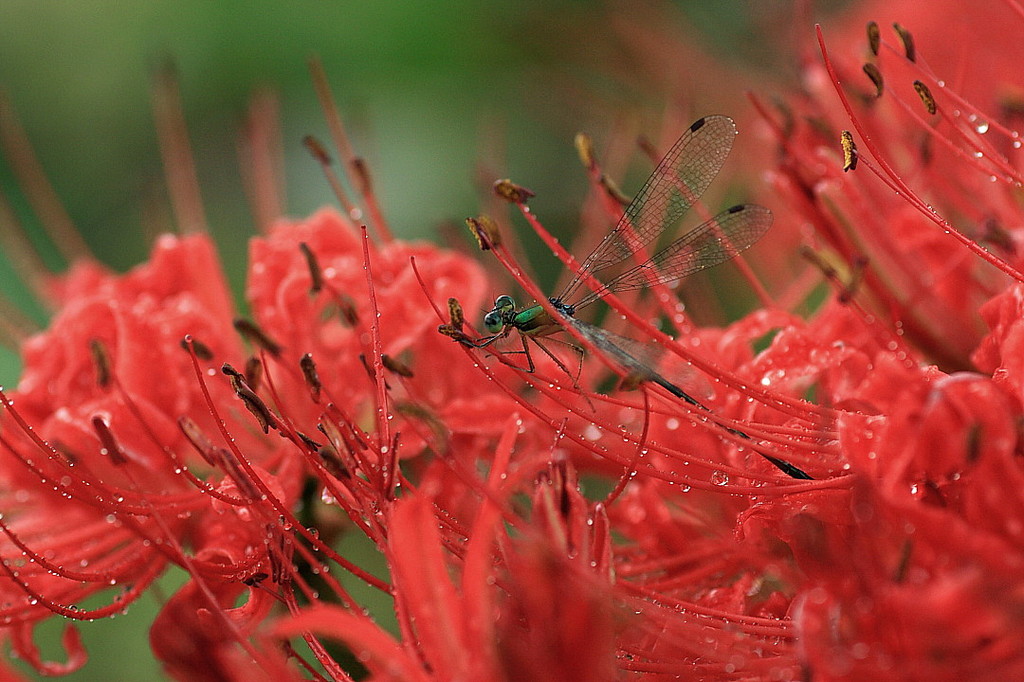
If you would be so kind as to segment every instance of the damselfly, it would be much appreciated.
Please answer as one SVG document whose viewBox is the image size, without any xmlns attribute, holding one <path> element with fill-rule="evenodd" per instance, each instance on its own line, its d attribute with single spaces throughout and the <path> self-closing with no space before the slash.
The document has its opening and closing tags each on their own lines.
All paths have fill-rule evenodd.
<svg viewBox="0 0 1024 682">
<path fill-rule="evenodd" d="M 694 122 L 672 147 L 625 210 L 614 228 L 582 263 L 579 271 L 558 296 L 548 298 L 556 316 L 538 304 L 519 310 L 512 296 L 502 295 L 495 300 L 493 309 L 484 315 L 484 325 L 489 334 L 471 345 L 484 348 L 516 331 L 521 335 L 531 371 L 528 341 L 533 341 L 565 370 L 565 366 L 537 340 L 571 327 L 606 356 L 639 379 L 660 385 L 675 396 L 704 411 L 709 411 L 701 402 L 657 372 L 649 361 L 613 334 L 577 318 L 577 313 L 605 295 L 646 288 L 657 284 L 670 283 L 732 259 L 760 239 L 772 224 L 772 214 L 767 208 L 754 204 L 736 204 L 677 238 L 646 259 L 602 281 L 602 275 L 620 270 L 626 262 L 644 253 L 696 203 L 720 171 L 732 147 L 737 130 L 731 117 L 710 115 Z M 759 453 L 794 478 L 810 478 L 800 469 L 769 455 Z M 576 297 L 588 274 L 604 284 Z M 747 433 L 723 426 L 729 432 L 749 440 Z"/>
</svg>

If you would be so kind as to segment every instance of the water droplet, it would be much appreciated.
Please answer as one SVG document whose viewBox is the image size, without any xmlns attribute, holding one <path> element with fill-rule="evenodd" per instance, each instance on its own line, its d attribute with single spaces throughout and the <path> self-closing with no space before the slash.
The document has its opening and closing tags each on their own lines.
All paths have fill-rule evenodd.
<svg viewBox="0 0 1024 682">
<path fill-rule="evenodd" d="M 978 134 L 984 134 L 988 132 L 990 126 L 988 122 L 983 122 L 978 124 L 975 128 Z"/>
<path fill-rule="evenodd" d="M 712 472 L 711 479 L 712 484 L 719 486 L 726 486 L 729 482 L 729 475 L 724 472 L 716 470 L 717 471 Z"/>
</svg>

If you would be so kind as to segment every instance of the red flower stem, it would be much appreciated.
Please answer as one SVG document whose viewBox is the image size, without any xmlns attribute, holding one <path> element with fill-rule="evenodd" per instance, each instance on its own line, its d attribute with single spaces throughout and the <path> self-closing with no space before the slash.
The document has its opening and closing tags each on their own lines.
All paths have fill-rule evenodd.
<svg viewBox="0 0 1024 682">
<path fill-rule="evenodd" d="M 280 103 L 278 96 L 264 89 L 253 97 L 247 110 L 243 138 L 239 146 L 240 166 L 243 182 L 258 229 L 264 234 L 269 234 L 271 227 L 278 218 L 286 213 L 284 209 L 284 184 L 282 178 L 283 162 L 280 142 L 283 138 L 279 118 Z"/>
<path fill-rule="evenodd" d="M 656 600 L 664 606 L 679 608 L 693 614 L 726 620 L 731 624 L 740 626 L 744 632 L 755 635 L 770 637 L 793 637 L 795 628 L 790 621 L 769 617 L 763 617 L 748 615 L 731 611 L 713 608 L 702 604 L 674 598 L 663 593 L 650 591 L 645 585 L 632 582 L 621 582 L 617 583 L 629 591 L 647 599 Z"/>
<path fill-rule="evenodd" d="M 626 318 L 637 328 L 674 354 L 717 380 L 782 412 L 803 419 L 808 419 L 807 412 L 831 416 L 836 414 L 835 410 L 801 401 L 760 389 L 690 353 L 673 339 L 641 318 L 632 310 L 623 304 L 614 294 L 602 292 L 602 299 L 618 313 Z M 537 234 L 559 259 L 573 272 L 581 272 L 579 264 L 540 223 L 525 204 L 519 204 L 520 210 Z M 523 277 L 518 267 L 513 264 L 507 251 L 500 246 L 493 251 L 520 285 L 557 319 L 558 314 L 539 290 L 530 281 Z M 590 273 L 582 273 L 584 280 L 592 290 L 597 291 L 604 287 Z"/>
<path fill-rule="evenodd" d="M 930 330 L 917 321 L 913 308 L 904 297 L 893 297 L 891 292 L 903 290 L 881 275 L 877 269 L 868 267 L 863 272 L 862 288 L 872 294 L 876 300 L 889 304 L 885 316 L 871 316 L 858 305 L 857 309 L 865 324 L 896 343 L 900 349 L 907 349 L 905 337 L 915 338 L 918 348 L 943 365 L 955 367 L 963 364 L 963 360 L 959 358 Z M 790 192 L 801 204 L 800 209 L 813 224 L 815 232 L 831 245 L 847 263 L 851 263 L 871 249 L 862 236 L 838 211 L 826 216 L 815 202 L 807 200 L 802 189 L 789 187 L 778 190 Z M 749 98 L 763 119 L 769 123 L 780 143 L 797 162 L 817 163 L 817 159 L 802 159 L 798 151 L 791 148 L 779 125 L 771 116 L 759 98 L 751 94 Z M 873 164 L 867 156 L 861 156 L 861 167 L 879 177 L 883 184 L 894 192 L 899 193 L 899 188 Z M 903 327 L 904 335 L 897 335 L 883 320 L 899 320 Z M 783 172 L 779 176 L 799 186 L 801 179 Z M 904 360 L 908 365 L 914 364 L 913 354 L 908 352 Z M 820 279 L 820 269 L 814 268 L 809 273 Z M 836 224 L 845 229 L 835 229 Z"/>
<path fill-rule="evenodd" d="M 532 282 L 523 276 L 520 270 L 509 254 L 500 244 L 492 248 L 495 255 L 518 283 L 546 309 L 553 319 L 557 319 L 561 315 L 540 292 Z M 665 339 L 664 344 L 673 349 L 679 346 L 671 339 L 645 322 L 631 310 L 625 307 L 612 295 L 608 295 L 606 299 L 613 308 L 627 317 L 635 324 L 661 339 Z M 525 205 L 520 204 L 521 211 L 552 249 L 569 259 L 568 265 L 571 269 L 576 263 L 542 227 Z M 569 325 L 563 328 L 616 373 L 622 374 L 623 370 L 607 359 L 594 346 L 592 342 Z M 698 424 L 710 422 L 721 425 L 723 420 L 711 410 L 699 410 L 687 404 L 684 408 L 689 419 Z M 778 404 L 782 398 L 749 387 L 749 385 L 740 383 L 738 390 L 748 395 L 754 394 L 762 395 Z M 830 418 L 823 415 L 834 412 L 827 408 L 810 410 L 811 415 L 796 415 L 810 422 L 817 412 L 818 418 Z M 746 439 L 740 440 L 737 435 L 725 432 L 717 434 L 724 440 L 733 442 L 738 445 L 749 445 Z M 587 273 L 583 273 L 589 285 L 593 286 L 594 278 Z M 688 360 L 691 358 L 681 350 L 681 356 Z M 680 407 L 680 401 L 673 399 L 673 404 Z M 791 412 L 792 408 L 784 409 L 780 407 L 780 411 Z M 700 368 L 711 367 L 707 365 L 695 364 Z M 538 386 L 541 391 L 548 392 L 544 386 Z M 810 408 L 819 408 L 817 406 L 806 404 Z M 749 478 L 751 474 L 740 474 Z"/>
<path fill-rule="evenodd" d="M 333 97 L 327 77 L 319 58 L 314 57 L 308 62 L 314 86 L 333 141 L 341 159 L 345 164 L 349 181 L 361 190 L 361 194 L 368 213 L 369 220 L 378 238 L 387 243 L 393 239 L 368 179 L 367 171 L 362 161 L 356 154 L 350 142 Z M 350 219 L 359 219 L 352 207 L 348 207 Z"/>
<path fill-rule="evenodd" d="M 637 475 L 637 464 L 645 452 L 650 423 L 649 394 L 646 390 L 642 392 L 645 407 L 643 414 L 643 425 L 640 437 L 637 440 L 633 457 L 619 478 L 614 488 L 609 492 L 601 503 L 606 507 L 610 507 L 625 489 L 628 484 Z"/>
<path fill-rule="evenodd" d="M 369 238 L 367 230 L 364 225 L 361 229 L 363 252 L 363 265 L 366 279 L 371 318 L 370 326 L 372 349 L 371 365 L 377 390 L 375 416 L 377 427 L 377 448 L 380 455 L 384 478 L 384 498 L 390 500 L 395 499 L 394 481 L 397 475 L 398 462 L 397 449 L 393 445 L 390 424 L 390 415 L 382 355 L 382 342 L 380 332 L 380 317 L 372 274 L 369 247 Z"/>
<path fill-rule="evenodd" d="M 1024 275 L 1006 262 L 986 250 L 955 228 L 919 198 L 902 180 L 892 167 L 888 165 L 883 156 L 863 127 L 842 87 L 837 74 L 828 54 L 820 25 L 815 25 L 818 44 L 823 57 L 824 63 L 834 88 L 851 122 L 858 133 L 864 146 L 870 153 L 884 173 L 891 181 L 891 186 L 907 201 L 926 217 L 974 253 L 1018 282 L 1024 283 Z"/>
<path fill-rule="evenodd" d="M 334 477 L 327 470 L 321 461 L 298 435 L 290 419 L 286 416 L 281 408 L 281 403 L 265 352 L 261 350 L 260 358 L 264 368 L 263 380 L 266 384 L 271 403 L 281 415 L 278 426 L 296 447 L 306 461 L 317 473 L 319 479 L 328 491 L 341 505 L 343 500 L 356 502 L 356 496 L 346 490 L 339 488 Z M 346 512 L 355 525 L 361 529 L 369 537 L 374 536 L 374 528 L 367 523 L 364 518 L 373 518 L 373 514 L 367 514 L 367 509 L 357 510 L 346 505 Z"/>
<path fill-rule="evenodd" d="M 78 463 L 72 468 L 54 448 L 44 440 L 28 425 L 0 387 L 0 403 L 14 419 L 21 432 L 28 437 L 40 451 L 46 453 L 47 459 L 71 478 L 72 483 L 65 483 L 57 477 L 47 474 L 33 461 L 22 456 L 14 446 L 4 436 L 0 434 L 0 444 L 25 465 L 27 469 L 39 477 L 44 484 L 53 486 L 54 490 L 84 502 L 105 513 L 111 512 L 128 515 L 134 514 L 144 516 L 148 513 L 149 507 L 128 502 L 126 497 L 141 498 L 137 492 L 112 488 L 93 475 L 84 464 Z M 171 505 L 188 500 L 190 496 L 171 496 Z"/>
<path fill-rule="evenodd" d="M 502 493 L 502 489 L 512 490 L 504 483 L 516 437 L 523 420 L 514 412 L 507 420 L 496 448 L 486 486 L 491 496 L 484 497 L 469 535 L 469 541 L 463 561 L 461 583 L 464 602 L 468 611 L 466 628 L 469 641 L 486 642 L 496 642 L 494 631 L 494 590 L 489 587 L 494 574 L 493 546 L 503 520 L 504 498 L 508 495 Z M 487 662 L 482 669 L 494 669 L 494 662 Z M 491 648 L 486 648 L 479 654 L 486 655 L 491 652 Z"/>
<path fill-rule="evenodd" d="M 314 657 L 324 668 L 334 682 L 354 682 L 353 678 L 336 662 L 334 658 L 312 633 L 306 629 L 299 634 L 310 649 Z M 293 617 L 301 614 L 302 610 L 291 591 L 286 591 L 283 596 L 289 612 Z M 360 608 L 353 611 L 347 612 L 358 618 L 361 615 L 368 618 L 365 614 L 360 614 Z M 314 599 L 312 603 L 316 603 Z"/>
<path fill-rule="evenodd" d="M 132 555 L 129 559 L 108 567 L 87 572 L 74 571 L 50 561 L 42 554 L 35 551 L 22 540 L 0 517 L 0 529 L 22 553 L 43 570 L 71 581 L 102 583 L 108 584 L 112 579 L 120 582 L 136 573 L 138 568 L 147 562 L 148 556 L 141 554 Z M 90 547 L 90 557 L 101 557 L 117 549 L 123 538 L 112 533 L 105 538 L 98 538 L 101 544 Z M 56 548 L 48 547 L 50 551 Z"/>
<path fill-rule="evenodd" d="M 358 452 L 362 446 L 369 450 L 370 446 L 365 435 L 339 407 L 333 400 L 325 388 L 323 393 L 331 400 L 325 407 L 325 415 L 331 419 L 335 425 L 343 425 L 350 429 L 352 433 L 359 432 L 356 442 L 345 441 L 341 444 L 343 448 L 348 450 L 354 464 L 353 469 L 363 472 L 366 477 L 366 481 L 359 477 L 353 477 L 349 483 L 359 488 L 352 493 L 375 498 L 383 490 L 382 473 L 378 456 L 377 461 L 372 461 Z M 339 431 L 344 435 L 344 430 L 339 427 Z"/>
<path fill-rule="evenodd" d="M 1008 164 L 999 152 L 982 136 L 974 134 L 968 136 L 959 121 L 947 113 L 944 104 L 939 102 L 936 115 L 947 122 L 959 139 L 975 148 L 981 156 L 995 166 L 995 170 L 1003 174 L 1005 183 L 1020 185 L 1024 180 L 1024 176 Z M 920 101 L 915 107 L 893 92 L 890 98 L 932 138 L 936 140 L 969 165 L 986 174 L 994 175 L 993 169 L 987 168 L 981 163 L 980 159 L 955 144 L 949 136 L 941 134 L 936 126 L 931 124 L 919 113 Z M 940 91 L 945 97 L 953 92 L 943 87 Z M 886 92 L 892 91 L 887 87 Z"/>
<path fill-rule="evenodd" d="M 210 588 L 205 577 L 195 564 L 192 557 L 187 554 L 179 542 L 178 536 L 166 523 L 158 510 L 151 509 L 150 517 L 163 533 L 165 542 L 178 554 L 181 565 L 191 576 L 193 581 L 206 601 L 210 612 L 249 656 L 258 662 L 263 656 L 241 632 L 234 621 L 230 618 Z M 125 472 L 130 477 L 131 472 Z"/>
<path fill-rule="evenodd" d="M 57 249 L 68 264 L 94 261 L 92 253 L 64 207 L 48 178 L 10 102 L 4 93 L 0 92 L 0 142 L 3 148 L 4 156 L 40 223 L 46 232 L 51 244 Z"/>
<path fill-rule="evenodd" d="M 693 479 L 655 468 L 644 469 L 644 473 L 653 478 L 676 484 L 685 484 L 695 489 L 720 493 L 726 491 L 737 494 L 779 495 L 794 491 L 842 487 L 848 487 L 849 483 L 845 478 L 812 480 L 798 482 L 794 479 L 783 476 L 763 475 L 759 473 L 733 467 L 725 463 L 679 453 L 650 442 L 647 447 L 651 451 L 707 470 L 725 472 L 733 476 L 772 484 L 772 486 L 739 486 L 735 485 L 721 486 L 702 479 Z M 463 346 L 463 351 L 485 376 L 522 407 L 553 429 L 557 429 L 561 420 L 551 417 L 504 382 L 484 363 L 474 353 L 474 349 Z M 610 460 L 623 467 L 628 466 L 630 460 L 616 456 L 579 435 L 567 431 L 564 437 L 600 457 Z M 593 415 L 567 407 L 569 411 L 580 416 L 608 433 L 622 434 L 613 424 L 596 422 Z M 527 383 L 560 403 L 560 392 L 553 391 L 545 382 L 532 382 L 524 377 Z M 445 319 L 439 307 L 430 298 L 427 287 L 414 265 L 414 270 L 427 298 L 441 322 Z M 716 428 L 715 433 L 724 440 L 736 439 L 735 443 L 749 445 L 749 441 L 741 440 Z M 674 406 L 678 409 L 679 401 L 665 397 Z M 701 412 L 702 417 L 709 418 L 713 416 Z"/>
<path fill-rule="evenodd" d="M 952 100 L 961 110 L 965 111 L 988 124 L 992 131 L 999 131 L 1009 138 L 1016 139 L 1020 138 L 1020 133 L 1003 125 L 999 120 L 998 116 L 992 116 L 977 107 L 972 103 L 965 99 L 954 90 L 946 86 L 930 69 L 924 67 L 919 55 L 917 60 L 913 62 L 908 62 L 902 49 L 895 46 L 888 41 L 884 40 L 880 44 L 888 51 L 906 63 L 908 67 L 916 71 L 921 78 L 943 93 L 943 97 Z M 891 91 L 887 87 L 885 91 Z"/>
<path fill-rule="evenodd" d="M 86 610 L 64 605 L 50 600 L 22 580 L 14 569 L 10 567 L 8 561 L 1 561 L 0 567 L 20 589 L 37 602 L 35 605 L 72 620 L 88 621 L 112 616 L 123 612 L 125 608 L 141 596 L 157 577 L 162 574 L 166 565 L 163 561 L 152 562 L 148 570 L 134 579 L 130 588 L 120 593 L 114 602 L 101 608 Z M 37 619 L 28 615 L 24 619 L 0 616 L 0 620 L 5 626 L 18 622 L 32 622 Z"/>
<path fill-rule="evenodd" d="M 194 370 L 208 408 L 228 449 L 235 455 L 239 464 L 269 504 L 286 523 L 319 550 L 336 562 L 342 567 L 371 586 L 390 595 L 391 586 L 346 559 L 320 540 L 318 536 L 310 532 L 274 494 L 256 473 L 251 464 L 238 448 L 236 441 L 231 435 L 218 411 L 206 384 L 205 376 L 196 356 L 190 337 L 186 337 Z"/>
<path fill-rule="evenodd" d="M 117 374 L 113 372 L 112 379 L 116 390 L 130 412 L 142 428 L 149 440 L 167 456 L 169 462 L 172 466 L 172 473 L 185 477 L 187 481 L 201 492 L 233 506 L 242 506 L 253 503 L 249 500 L 220 492 L 209 483 L 192 474 L 186 463 L 182 462 L 174 451 L 162 443 L 142 415 L 136 403 L 122 385 Z"/>
<path fill-rule="evenodd" d="M 188 136 L 186 123 L 182 109 L 179 85 L 173 67 L 165 66 L 156 76 L 153 92 L 153 111 L 168 188 L 178 228 L 185 234 L 204 233 L 208 232 L 199 184 Z"/>
</svg>

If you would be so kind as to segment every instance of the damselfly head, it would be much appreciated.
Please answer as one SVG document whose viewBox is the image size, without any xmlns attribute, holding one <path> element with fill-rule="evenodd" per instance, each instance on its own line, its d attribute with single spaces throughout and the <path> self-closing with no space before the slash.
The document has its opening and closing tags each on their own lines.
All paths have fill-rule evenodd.
<svg viewBox="0 0 1024 682">
<path fill-rule="evenodd" d="M 507 295 L 501 295 L 495 301 L 493 309 L 485 315 L 483 320 L 486 330 L 492 334 L 500 332 L 509 321 L 511 316 L 515 314 L 515 303 L 513 298 Z"/>
</svg>

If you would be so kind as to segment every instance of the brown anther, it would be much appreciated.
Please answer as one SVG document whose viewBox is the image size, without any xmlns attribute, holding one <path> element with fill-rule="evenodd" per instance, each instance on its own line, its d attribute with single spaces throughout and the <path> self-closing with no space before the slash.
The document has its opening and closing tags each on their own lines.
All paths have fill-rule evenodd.
<svg viewBox="0 0 1024 682">
<path fill-rule="evenodd" d="M 820 253 L 811 247 L 803 244 L 800 248 L 800 255 L 806 260 L 820 270 L 825 277 L 831 280 L 838 278 L 838 273 L 835 267 Z"/>
<path fill-rule="evenodd" d="M 244 376 L 236 370 L 233 366 L 228 363 L 223 363 L 221 367 L 221 372 L 227 376 L 239 379 L 244 380 Z"/>
<path fill-rule="evenodd" d="M 376 374 L 374 368 L 371 364 L 364 353 L 360 353 L 358 357 L 361 363 L 368 375 L 371 380 L 374 381 L 376 380 Z M 385 386 L 390 388 L 387 384 L 385 379 Z"/>
<path fill-rule="evenodd" d="M 312 295 L 319 293 L 323 287 L 323 279 L 322 272 L 317 259 L 310 247 L 304 242 L 300 242 L 299 247 L 305 258 L 308 270 L 311 278 L 310 293 Z"/>
<path fill-rule="evenodd" d="M 866 27 L 869 48 L 872 54 L 876 56 L 879 54 L 880 40 L 880 29 L 878 25 L 875 21 L 869 21 Z"/>
<path fill-rule="evenodd" d="M 105 344 L 97 338 L 92 338 L 89 342 L 90 351 L 96 371 L 97 383 L 99 387 L 104 388 L 108 386 L 111 380 L 111 368 L 110 359 Z"/>
<path fill-rule="evenodd" d="M 252 587 L 264 581 L 271 576 L 265 572 L 259 571 L 241 580 L 241 582 L 247 586 Z"/>
<path fill-rule="evenodd" d="M 921 99 L 930 115 L 936 114 L 937 110 L 937 104 L 928 87 L 921 80 L 915 80 L 913 84 L 915 90 Z"/>
<path fill-rule="evenodd" d="M 316 453 L 322 445 L 317 441 L 312 438 L 301 431 L 297 430 L 295 433 L 311 453 Z"/>
<path fill-rule="evenodd" d="M 351 478 L 352 474 L 337 451 L 332 444 L 322 445 L 317 451 L 317 454 L 328 473 L 337 478 L 343 480 Z"/>
<path fill-rule="evenodd" d="M 307 386 L 314 402 L 319 403 L 322 389 L 322 384 L 319 377 L 316 366 L 311 353 L 306 353 L 300 360 L 300 366 Z"/>
<path fill-rule="evenodd" d="M 281 353 L 282 347 L 268 336 L 265 332 L 252 321 L 242 318 L 236 318 L 233 323 L 236 331 L 252 344 L 261 348 L 273 355 L 277 356 Z"/>
<path fill-rule="evenodd" d="M 534 197 L 535 193 L 525 187 L 518 185 L 507 179 L 502 179 L 495 182 L 493 186 L 493 190 L 497 196 L 511 203 L 520 204 L 526 204 L 530 198 Z"/>
<path fill-rule="evenodd" d="M 838 301 L 844 304 L 848 303 L 855 296 L 864 276 L 869 260 L 863 256 L 855 257 L 853 264 L 846 268 L 844 264 L 834 265 L 830 256 L 826 253 L 819 252 L 805 245 L 800 248 L 801 256 L 821 271 L 824 277 L 838 289 Z M 845 272 L 845 276 L 840 271 L 841 266 Z"/>
<path fill-rule="evenodd" d="M 359 318 L 357 308 L 354 300 L 349 296 L 345 294 L 340 294 L 335 297 L 335 303 L 341 316 L 349 327 L 356 327 L 359 323 Z"/>
<path fill-rule="evenodd" d="M 447 336 L 460 343 L 471 346 L 473 343 L 473 339 L 460 329 L 458 329 L 449 324 L 440 324 L 437 329 L 438 333 Z"/>
<path fill-rule="evenodd" d="M 213 360 L 214 355 L 211 349 L 202 342 L 193 336 L 189 335 L 182 339 L 181 346 L 184 350 L 194 352 L 196 356 L 199 360 L 207 362 Z"/>
<path fill-rule="evenodd" d="M 414 376 L 412 371 L 407 365 L 396 359 L 386 354 L 382 354 L 381 359 L 383 366 L 394 374 L 407 378 L 411 378 Z"/>
<path fill-rule="evenodd" d="M 246 361 L 243 374 L 245 381 L 253 391 L 258 391 L 261 387 L 264 368 L 263 364 L 257 356 L 250 356 Z"/>
<path fill-rule="evenodd" d="M 593 154 L 593 149 L 592 142 L 589 136 L 584 133 L 577 133 L 574 139 L 574 143 L 580 160 L 584 167 L 588 170 L 594 169 L 596 165 L 596 161 Z"/>
<path fill-rule="evenodd" d="M 875 64 L 868 62 L 863 65 L 863 71 L 872 81 L 876 89 L 876 97 L 881 97 L 884 90 L 884 79 L 879 69 Z"/>
<path fill-rule="evenodd" d="M 899 36 L 903 44 L 906 58 L 912 62 L 916 62 L 916 50 L 912 34 L 898 23 L 894 23 L 893 27 Z"/>
<path fill-rule="evenodd" d="M 601 186 L 614 200 L 623 206 L 628 206 L 632 199 L 621 191 L 621 190 L 609 176 L 602 174 L 599 180 Z"/>
<path fill-rule="evenodd" d="M 368 165 L 363 157 L 353 157 L 350 163 L 355 176 L 354 180 L 356 181 L 357 187 L 360 193 L 364 195 L 370 194 L 373 190 L 372 180 Z"/>
<path fill-rule="evenodd" d="M 858 163 L 859 155 L 856 144 L 850 131 L 844 129 L 841 134 L 841 141 L 843 152 L 843 171 L 846 172 L 856 169 Z"/>
<path fill-rule="evenodd" d="M 261 493 L 259 489 L 246 472 L 239 464 L 234 454 L 230 451 L 222 448 L 217 448 L 220 455 L 220 463 L 226 473 L 232 480 L 241 493 L 248 499 L 253 500 L 260 499 Z"/>
<path fill-rule="evenodd" d="M 109 426 L 103 418 L 97 415 L 92 417 L 92 425 L 101 443 L 103 450 L 103 454 L 107 455 L 115 466 L 121 466 L 127 463 L 128 459 L 124 451 L 114 437 L 110 430 Z"/>
<path fill-rule="evenodd" d="M 246 381 L 245 377 L 227 363 L 222 366 L 222 372 L 229 377 L 233 390 L 247 408 L 258 421 L 264 433 L 268 433 L 270 428 L 277 428 L 277 419 L 266 404 L 255 393 Z"/>
<path fill-rule="evenodd" d="M 501 245 L 501 239 L 500 232 L 495 222 L 487 216 L 482 215 L 476 218 L 467 218 L 466 223 L 477 242 L 479 247 L 482 251 L 486 251 Z"/>
<path fill-rule="evenodd" d="M 856 256 L 851 266 L 848 281 L 838 295 L 838 301 L 843 304 L 849 303 L 857 293 L 863 281 L 869 260 L 865 255 Z"/>
<path fill-rule="evenodd" d="M 178 420 L 179 428 L 195 449 L 210 466 L 219 466 L 221 459 L 217 446 L 212 441 L 198 426 L 192 419 L 186 416 L 181 416 Z"/>
<path fill-rule="evenodd" d="M 450 327 L 461 332 L 464 326 L 465 320 L 463 308 L 457 299 L 453 297 L 448 299 L 448 308 L 450 324 Z"/>
<path fill-rule="evenodd" d="M 311 135 L 308 135 L 303 138 L 302 143 L 319 164 L 326 166 L 332 164 L 332 160 L 324 145 L 318 139 Z"/>
</svg>

